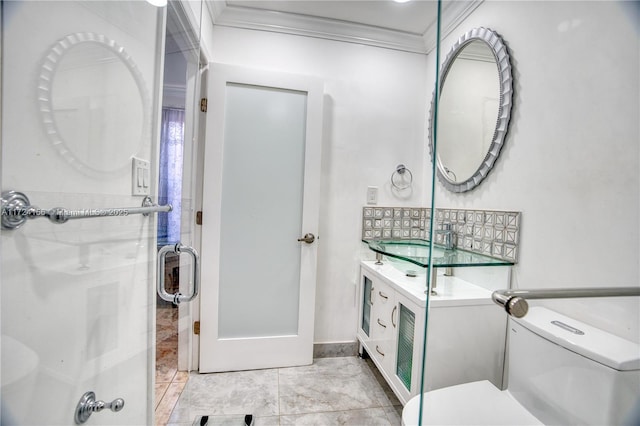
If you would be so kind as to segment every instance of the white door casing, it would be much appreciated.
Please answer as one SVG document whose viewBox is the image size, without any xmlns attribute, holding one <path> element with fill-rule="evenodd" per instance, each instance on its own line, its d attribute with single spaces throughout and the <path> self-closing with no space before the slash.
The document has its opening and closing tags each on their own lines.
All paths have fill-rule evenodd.
<svg viewBox="0 0 640 426">
<path fill-rule="evenodd" d="M 253 241 L 247 244 L 247 255 L 221 263 L 222 252 L 221 245 L 225 231 L 223 204 L 226 200 L 223 180 L 225 173 L 224 167 L 232 167 L 222 161 L 225 155 L 228 92 L 246 88 L 249 95 L 253 89 L 269 91 L 278 95 L 285 93 L 302 94 L 304 98 L 303 108 L 301 173 L 303 187 L 301 224 L 297 239 L 308 233 L 318 236 L 323 97 L 323 82 L 312 77 L 243 68 L 219 64 L 209 64 L 207 138 L 204 156 L 202 250 L 202 287 L 200 311 L 200 372 L 244 370 L 311 364 L 313 355 L 313 344 L 317 250 L 318 241 L 311 244 L 296 241 L 294 236 L 284 242 L 288 251 L 295 244 L 294 253 L 299 252 L 299 282 L 297 305 L 296 329 L 288 332 L 266 334 L 262 331 L 253 335 L 248 331 L 237 336 L 221 332 L 220 310 L 221 294 L 221 267 L 228 268 L 226 263 L 243 262 L 237 269 L 242 270 L 243 280 L 258 282 L 257 292 L 248 291 L 241 295 L 247 300 L 247 312 L 237 311 L 241 317 L 252 313 L 250 306 L 264 308 L 259 299 L 262 290 L 285 297 L 290 293 L 280 290 L 277 283 L 261 283 L 260 253 L 280 253 L 273 240 L 279 238 L 279 230 L 270 229 L 265 235 L 277 235 L 273 239 L 242 237 L 237 240 Z M 254 169 L 241 170 L 258 184 L 264 176 L 254 175 Z M 281 307 L 265 302 L 271 305 L 263 316 L 264 322 Z M 272 208 L 274 203 L 287 202 L 274 195 L 262 206 Z M 283 261 L 284 269 L 296 270 L 297 266 L 291 266 L 286 255 Z M 263 191 L 277 193 L 279 188 L 264 188 Z M 260 226 L 269 227 L 271 223 L 261 223 Z M 265 107 L 265 115 L 273 110 Z M 279 168 L 274 174 L 283 172 Z"/>
</svg>

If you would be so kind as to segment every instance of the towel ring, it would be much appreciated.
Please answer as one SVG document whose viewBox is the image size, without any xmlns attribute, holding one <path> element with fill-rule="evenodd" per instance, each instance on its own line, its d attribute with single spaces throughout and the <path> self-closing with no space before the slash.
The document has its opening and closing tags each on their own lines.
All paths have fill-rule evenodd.
<svg viewBox="0 0 640 426">
<path fill-rule="evenodd" d="M 412 184 L 413 178 L 411 171 L 402 164 L 399 164 L 396 168 L 396 170 L 392 173 L 391 178 L 391 185 L 398 190 L 404 190 L 410 188 Z M 404 179 L 405 173 L 408 173 L 408 179 Z M 395 182 L 399 180 L 402 182 Z"/>
</svg>

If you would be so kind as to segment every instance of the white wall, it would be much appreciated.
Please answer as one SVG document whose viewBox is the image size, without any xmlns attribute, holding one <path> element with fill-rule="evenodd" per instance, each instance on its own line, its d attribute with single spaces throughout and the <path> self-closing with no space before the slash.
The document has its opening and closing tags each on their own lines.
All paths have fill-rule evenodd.
<svg viewBox="0 0 640 426">
<path fill-rule="evenodd" d="M 515 101 L 511 125 L 505 146 L 495 168 L 481 186 L 468 194 L 447 193 L 440 184 L 436 185 L 436 206 L 458 208 L 505 209 L 523 211 L 519 263 L 514 269 L 513 284 L 519 288 L 550 288 L 592 286 L 638 286 L 640 282 L 639 225 L 640 212 L 639 143 L 640 90 L 639 77 L 638 7 L 629 3 L 580 1 L 564 2 L 486 1 L 442 43 L 442 61 L 457 38 L 470 29 L 480 26 L 491 28 L 502 35 L 511 52 L 515 83 Z M 557 309 L 631 340 L 640 341 L 640 298 L 553 302 Z M 429 62 L 430 83 L 434 80 L 436 55 L 430 54 Z"/>
<path fill-rule="evenodd" d="M 361 257 L 361 210 L 364 204 L 367 186 L 379 186 L 379 206 L 424 206 L 428 177 L 422 173 L 428 160 L 424 155 L 423 142 L 426 123 L 427 103 L 426 56 L 359 45 L 304 37 L 215 26 L 211 38 L 207 42 L 211 61 L 261 69 L 316 76 L 325 81 L 325 109 L 322 160 L 322 187 L 318 273 L 316 301 L 315 342 L 354 342 L 356 321 L 355 286 L 358 276 L 358 262 Z M 390 176 L 400 162 L 404 164 L 414 173 L 413 192 L 401 200 L 390 191 Z"/>
</svg>

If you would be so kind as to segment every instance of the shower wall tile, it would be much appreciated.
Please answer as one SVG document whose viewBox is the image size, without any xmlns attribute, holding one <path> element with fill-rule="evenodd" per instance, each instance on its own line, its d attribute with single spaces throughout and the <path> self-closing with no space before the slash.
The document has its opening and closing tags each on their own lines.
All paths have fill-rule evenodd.
<svg viewBox="0 0 640 426">
<path fill-rule="evenodd" d="M 435 208 L 434 225 L 436 230 L 442 230 L 445 223 L 451 224 L 453 242 L 455 247 L 510 261 L 517 262 L 519 249 L 521 213 L 509 211 L 475 210 L 457 209 L 445 209 Z M 430 233 L 431 219 L 432 213 L 430 208 L 376 207 L 364 207 L 362 214 L 362 236 L 363 240 L 376 239 L 427 239 Z M 435 235 L 435 243 L 440 244 L 444 243 L 444 235 L 439 233 Z"/>
</svg>

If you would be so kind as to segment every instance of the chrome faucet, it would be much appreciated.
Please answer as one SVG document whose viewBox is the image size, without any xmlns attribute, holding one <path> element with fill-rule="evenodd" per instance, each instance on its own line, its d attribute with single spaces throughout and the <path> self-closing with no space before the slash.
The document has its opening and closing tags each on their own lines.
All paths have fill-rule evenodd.
<svg viewBox="0 0 640 426">
<path fill-rule="evenodd" d="M 445 221 L 442 225 L 443 230 L 436 230 L 435 233 L 438 234 L 443 234 L 443 244 L 446 250 L 451 250 L 454 248 L 453 239 L 453 233 L 452 224 Z"/>
<path fill-rule="evenodd" d="M 443 234 L 443 244 L 446 250 L 451 250 L 454 248 L 453 239 L 453 233 L 452 224 L 448 222 L 444 222 L 442 225 L 443 230 L 435 230 L 436 234 Z M 452 276 L 453 272 L 451 267 L 446 267 L 444 274 L 446 276 Z"/>
</svg>

